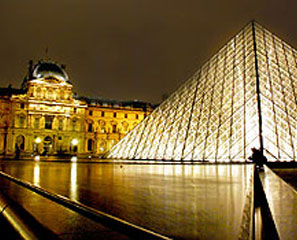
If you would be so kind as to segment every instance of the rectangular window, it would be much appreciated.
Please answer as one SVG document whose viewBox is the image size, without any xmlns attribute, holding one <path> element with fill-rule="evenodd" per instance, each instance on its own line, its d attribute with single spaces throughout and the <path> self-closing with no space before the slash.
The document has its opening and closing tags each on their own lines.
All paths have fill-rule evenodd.
<svg viewBox="0 0 297 240">
<path fill-rule="evenodd" d="M 24 109 L 25 104 L 23 103 L 21 103 L 20 106 L 21 109 Z"/>
<path fill-rule="evenodd" d="M 116 125 L 112 125 L 112 133 L 117 133 L 117 126 Z"/>
<path fill-rule="evenodd" d="M 37 129 L 39 128 L 39 118 L 35 118 L 34 121 L 34 128 Z"/>
<path fill-rule="evenodd" d="M 101 112 L 101 117 L 104 117 L 105 116 L 105 112 L 103 112 L 105 111 Z"/>
<path fill-rule="evenodd" d="M 59 130 L 63 130 L 63 120 L 61 119 L 59 120 L 59 124 L 58 128 Z"/>
<path fill-rule="evenodd" d="M 113 117 L 116 118 L 117 117 L 117 113 L 113 113 Z"/>
<path fill-rule="evenodd" d="M 139 115 L 137 113 L 136 115 L 136 119 L 139 119 Z"/>
<path fill-rule="evenodd" d="M 25 120 L 25 116 L 19 116 L 19 127 L 22 128 L 24 127 Z"/>
<path fill-rule="evenodd" d="M 90 123 L 88 125 L 88 132 L 92 132 L 93 130 L 93 125 L 94 124 Z"/>
<path fill-rule="evenodd" d="M 77 113 L 77 108 L 74 108 L 73 111 L 75 113 Z"/>
<path fill-rule="evenodd" d="M 76 131 L 76 120 L 73 120 L 72 123 L 72 131 Z"/>
<path fill-rule="evenodd" d="M 89 116 L 93 116 L 93 111 L 91 109 L 89 112 Z"/>
<path fill-rule="evenodd" d="M 45 116 L 45 129 L 52 129 L 53 117 L 54 116 Z"/>
<path fill-rule="evenodd" d="M 125 114 L 125 118 L 128 118 L 128 114 Z"/>
</svg>

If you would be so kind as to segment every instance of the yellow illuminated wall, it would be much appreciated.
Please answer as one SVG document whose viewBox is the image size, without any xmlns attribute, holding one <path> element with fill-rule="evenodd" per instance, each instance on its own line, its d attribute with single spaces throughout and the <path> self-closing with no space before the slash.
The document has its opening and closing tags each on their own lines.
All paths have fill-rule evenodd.
<svg viewBox="0 0 297 240">
<path fill-rule="evenodd" d="M 259 148 L 263 147 L 264 153 L 270 161 L 291 161 L 296 159 L 297 147 L 296 141 L 297 127 L 296 117 L 297 113 L 297 61 L 296 50 L 294 49 L 258 24 L 253 22 L 245 27 L 224 46 L 208 61 L 185 83 L 165 101 L 148 117 L 116 145 L 112 149 L 106 156 L 110 158 L 121 159 L 152 159 L 175 160 L 190 160 L 216 162 L 247 161 L 253 147 Z"/>
<path fill-rule="evenodd" d="M 86 113 L 85 120 L 86 118 L 85 127 L 86 137 L 85 152 L 94 152 L 100 155 L 107 152 L 114 145 L 118 142 L 131 130 L 146 117 L 146 115 L 150 114 L 152 110 L 151 107 L 145 110 L 141 108 L 130 107 L 112 106 L 90 106 L 86 109 Z"/>
<path fill-rule="evenodd" d="M 0 106 L 0 156 L 8 157 L 6 156 L 15 157 L 18 148 L 20 151 L 20 157 L 33 157 L 41 154 L 46 155 L 56 155 L 60 156 L 73 155 L 78 155 L 82 157 L 96 156 L 100 156 L 107 151 L 148 115 L 153 111 L 149 104 L 145 104 L 145 108 L 139 107 L 141 104 L 135 107 L 133 101 L 130 105 L 125 102 L 113 101 L 119 103 L 116 105 L 111 105 L 112 101 L 102 102 L 100 104 L 74 98 L 72 90 L 73 86 L 68 80 L 68 76 L 61 66 L 57 64 L 49 62 L 38 62 L 35 66 L 31 65 L 31 69 L 22 89 L 10 89 L 12 88 L 1 89 Z"/>
</svg>

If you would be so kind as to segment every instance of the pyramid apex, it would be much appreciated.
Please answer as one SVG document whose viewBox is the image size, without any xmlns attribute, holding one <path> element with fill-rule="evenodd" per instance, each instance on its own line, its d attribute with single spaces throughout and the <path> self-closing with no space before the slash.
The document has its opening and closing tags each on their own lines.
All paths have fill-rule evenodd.
<svg viewBox="0 0 297 240">
<path fill-rule="evenodd" d="M 253 148 L 264 150 L 268 157 L 269 161 L 297 161 L 297 146 L 294 141 L 297 134 L 297 104 L 296 99 L 297 83 L 297 51 L 282 40 L 252 19 L 198 70 L 196 74 L 187 81 L 126 136 L 107 153 L 105 157 L 115 159 L 139 159 L 183 161 L 228 162 L 247 162 Z"/>
</svg>

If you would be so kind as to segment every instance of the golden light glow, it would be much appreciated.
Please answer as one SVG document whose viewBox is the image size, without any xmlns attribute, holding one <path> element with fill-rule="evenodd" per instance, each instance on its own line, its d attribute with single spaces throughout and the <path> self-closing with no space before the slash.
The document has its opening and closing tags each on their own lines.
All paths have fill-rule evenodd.
<svg viewBox="0 0 297 240">
<path fill-rule="evenodd" d="M 76 139 L 72 139 L 71 143 L 74 147 L 75 146 L 78 144 L 78 140 L 75 138 Z"/>
<path fill-rule="evenodd" d="M 123 139 L 107 154 L 107 158 L 118 159 L 141 159 L 192 160 L 214 162 L 243 162 L 247 161 L 253 147 L 260 149 L 260 136 L 263 141 L 264 152 L 270 161 L 279 161 L 296 160 L 297 152 L 297 141 L 295 135 L 297 131 L 297 105 L 296 101 L 297 95 L 297 51 L 261 26 L 256 23 L 250 23 L 224 46 L 208 61 L 186 82 L 166 100 L 148 117 Z"/>
<path fill-rule="evenodd" d="M 71 164 L 71 174 L 70 181 L 71 179 L 70 184 L 70 199 L 75 200 L 77 200 L 77 193 L 78 195 L 77 188 L 77 163 L 73 162 Z"/>
<path fill-rule="evenodd" d="M 33 182 L 35 185 L 39 185 L 40 181 L 40 168 L 39 163 L 35 163 L 34 168 Z"/>
<path fill-rule="evenodd" d="M 137 102 L 136 104 L 129 102 L 124 102 L 109 100 L 103 100 L 100 98 L 78 97 L 74 97 L 72 84 L 67 80 L 68 76 L 61 65 L 51 62 L 39 61 L 38 63 L 30 65 L 29 71 L 23 82 L 21 91 L 13 91 L 12 97 L 0 96 L 0 113 L 1 117 L 0 122 L 0 153 L 9 156 L 16 155 L 16 139 L 23 139 L 23 143 L 17 143 L 21 150 L 21 158 L 24 156 L 32 156 L 43 153 L 49 156 L 63 154 L 73 154 L 85 156 L 93 156 L 97 157 L 102 155 L 129 132 L 135 126 L 143 120 L 145 116 L 150 114 L 153 107 L 149 104 Z M 39 137 L 32 138 L 32 134 Z M 3 134 L 7 134 L 7 139 Z"/>
</svg>

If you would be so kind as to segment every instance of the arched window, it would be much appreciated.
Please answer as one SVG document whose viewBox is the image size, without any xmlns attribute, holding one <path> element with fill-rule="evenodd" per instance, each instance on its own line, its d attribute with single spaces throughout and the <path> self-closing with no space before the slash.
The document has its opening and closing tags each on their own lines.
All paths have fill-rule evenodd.
<svg viewBox="0 0 297 240">
<path fill-rule="evenodd" d="M 111 121 L 112 133 L 117 133 L 117 122 L 113 121 Z"/>
<path fill-rule="evenodd" d="M 51 153 L 53 140 L 50 136 L 46 136 L 44 139 L 43 144 L 44 151 L 43 154 L 48 154 L 50 151 Z"/>
<path fill-rule="evenodd" d="M 99 127 L 99 131 L 102 133 L 105 133 L 106 132 L 106 128 L 105 125 L 106 125 L 105 121 L 101 120 L 99 120 L 98 123 Z"/>
<path fill-rule="evenodd" d="M 122 122 L 122 129 L 123 127 L 122 131 L 125 133 L 129 131 L 128 130 L 129 124 L 125 121 Z"/>
<path fill-rule="evenodd" d="M 87 144 L 87 151 L 92 152 L 90 151 L 94 151 L 93 150 L 94 141 L 92 139 L 88 139 Z"/>
<path fill-rule="evenodd" d="M 24 150 L 25 148 L 25 140 L 24 136 L 20 135 L 16 138 L 16 151 L 18 147 L 19 150 Z"/>
<path fill-rule="evenodd" d="M 100 152 L 104 152 L 106 149 L 106 144 L 105 140 L 102 139 L 100 142 L 99 146 L 99 150 Z"/>
<path fill-rule="evenodd" d="M 116 133 L 117 131 L 117 125 L 113 124 L 115 125 L 112 125 L 112 133 Z"/>
</svg>

